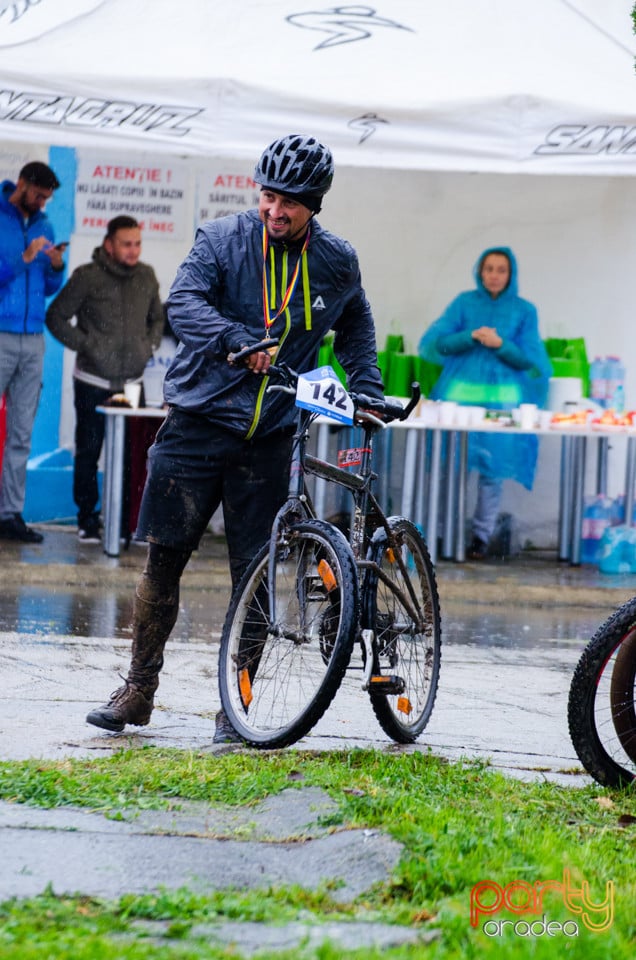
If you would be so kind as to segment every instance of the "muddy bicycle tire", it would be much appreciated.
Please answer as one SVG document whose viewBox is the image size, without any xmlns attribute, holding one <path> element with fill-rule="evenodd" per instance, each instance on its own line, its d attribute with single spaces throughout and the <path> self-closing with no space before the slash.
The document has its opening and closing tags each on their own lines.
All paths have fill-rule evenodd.
<svg viewBox="0 0 636 960">
<path fill-rule="evenodd" d="M 370 557 L 383 571 L 379 577 L 371 572 L 365 583 L 365 622 L 374 630 L 378 657 L 374 672 L 398 676 L 405 683 L 402 694 L 384 694 L 370 693 L 372 708 L 384 732 L 396 742 L 411 743 L 417 739 L 429 721 L 436 697 L 441 659 L 441 614 L 434 568 L 424 539 L 414 524 L 404 517 L 391 517 L 387 520 L 391 533 L 391 538 L 382 527 L 376 531 L 371 542 Z M 400 552 L 411 585 L 410 610 L 400 599 L 400 592 L 409 595 L 402 570 L 395 557 L 396 548 Z"/>
<path fill-rule="evenodd" d="M 568 698 L 568 722 L 571 739 L 579 759 L 588 773 L 603 786 L 623 787 L 636 779 L 636 722 L 635 699 L 636 675 L 636 597 L 625 604 L 601 625 L 582 653 L 573 675 Z"/>
<path fill-rule="evenodd" d="M 288 746 L 307 734 L 322 716 L 334 698 L 350 661 L 359 615 L 359 597 L 357 573 L 351 549 L 342 533 L 327 523 L 308 519 L 283 529 L 276 548 L 275 581 L 276 608 L 273 624 L 269 624 L 269 544 L 262 548 L 244 575 L 230 603 L 221 638 L 219 681 L 222 706 L 231 724 L 246 743 L 259 748 L 272 748 Z"/>
</svg>

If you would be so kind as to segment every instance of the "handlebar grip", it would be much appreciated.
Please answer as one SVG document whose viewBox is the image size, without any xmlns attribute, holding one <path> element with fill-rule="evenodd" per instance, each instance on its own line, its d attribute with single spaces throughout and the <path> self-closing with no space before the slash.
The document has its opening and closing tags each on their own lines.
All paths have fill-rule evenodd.
<svg viewBox="0 0 636 960">
<path fill-rule="evenodd" d="M 251 355 L 255 353 L 266 351 L 270 348 L 279 345 L 279 338 L 270 338 L 250 345 L 237 352 L 228 354 L 227 361 L 233 365 L 241 362 Z"/>
<path fill-rule="evenodd" d="M 421 396 L 421 388 L 419 382 L 413 382 L 411 385 L 411 398 L 409 402 L 402 412 L 399 419 L 406 420 L 419 401 Z"/>
</svg>

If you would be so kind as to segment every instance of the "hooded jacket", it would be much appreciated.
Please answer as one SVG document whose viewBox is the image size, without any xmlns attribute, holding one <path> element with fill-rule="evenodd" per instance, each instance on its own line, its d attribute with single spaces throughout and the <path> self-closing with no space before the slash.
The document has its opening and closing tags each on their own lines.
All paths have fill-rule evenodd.
<svg viewBox="0 0 636 960">
<path fill-rule="evenodd" d="M 44 328 L 46 299 L 57 291 L 63 283 L 64 270 L 55 271 L 47 255 L 41 251 L 29 265 L 22 260 L 22 255 L 33 239 L 44 236 L 54 243 L 54 231 L 44 211 L 35 212 L 25 221 L 21 213 L 9 199 L 17 187 L 6 179 L 0 186 L 0 332 L 19 334 L 41 334 Z"/>
<path fill-rule="evenodd" d="M 153 269 L 140 261 L 134 267 L 118 264 L 101 246 L 94 249 L 91 263 L 78 267 L 47 310 L 46 324 L 51 333 L 68 348 L 77 352 L 76 370 L 108 381 L 112 390 L 121 389 L 125 381 L 141 377 L 154 349 L 160 345 L 164 323 L 164 313 L 159 294 L 159 285 Z M 76 326 L 71 323 L 73 316 L 78 320 Z"/>
<path fill-rule="evenodd" d="M 496 409 L 511 409 L 528 402 L 544 405 L 552 368 L 539 332 L 537 311 L 533 304 L 518 295 L 517 259 L 508 247 L 491 247 L 482 253 L 474 267 L 475 290 L 461 293 L 423 335 L 419 344 L 420 357 L 444 367 L 431 393 L 431 399 L 444 399 Z M 537 438 L 531 435 L 507 436 L 470 433 L 469 438 L 469 467 L 494 478 L 512 477 L 531 490 L 534 477 L 538 447 Z M 498 251 L 505 253 L 510 261 L 511 273 L 508 287 L 494 299 L 485 288 L 479 272 L 485 255 Z M 482 326 L 494 327 L 504 342 L 498 349 L 487 348 L 472 338 L 472 332 Z"/>
<path fill-rule="evenodd" d="M 263 226 L 255 209 L 203 224 L 197 232 L 195 244 L 178 271 L 167 301 L 169 323 L 180 343 L 163 385 L 167 403 L 208 417 L 230 431 L 245 437 L 263 436 L 295 423 L 294 399 L 280 392 L 265 392 L 270 378 L 257 376 L 243 367 L 233 367 L 226 362 L 228 353 L 270 336 L 281 339 L 275 357 L 301 373 L 316 368 L 319 345 L 328 331 L 334 329 L 334 353 L 347 373 L 349 389 L 375 397 L 382 397 L 383 385 L 377 362 L 375 331 L 371 310 L 362 287 L 357 256 L 350 244 L 325 230 L 312 218 L 306 255 L 302 256 L 302 242 L 290 244 L 270 243 L 264 259 Z M 270 317 L 275 317 L 299 267 L 291 299 L 266 333 L 264 317 L 264 289 L 268 298 Z"/>
</svg>

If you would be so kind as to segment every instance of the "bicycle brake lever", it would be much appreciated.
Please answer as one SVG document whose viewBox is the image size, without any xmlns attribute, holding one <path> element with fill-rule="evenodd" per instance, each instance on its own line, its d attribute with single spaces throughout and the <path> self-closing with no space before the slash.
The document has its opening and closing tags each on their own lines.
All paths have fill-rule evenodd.
<svg viewBox="0 0 636 960">
<path fill-rule="evenodd" d="M 366 409 L 358 409 L 355 416 L 367 422 L 373 423 L 383 428 L 386 428 L 388 424 L 379 417 L 374 414 Z"/>
</svg>

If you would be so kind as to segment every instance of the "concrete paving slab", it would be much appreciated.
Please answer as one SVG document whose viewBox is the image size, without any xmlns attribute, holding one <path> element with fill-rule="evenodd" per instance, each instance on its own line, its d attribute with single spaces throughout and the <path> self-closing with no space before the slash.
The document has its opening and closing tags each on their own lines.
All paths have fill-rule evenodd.
<svg viewBox="0 0 636 960">
<path fill-rule="evenodd" d="M 123 893 L 157 892 L 163 887 L 174 890 L 184 886 L 199 892 L 231 888 L 250 889 L 284 884 L 316 889 L 325 883 L 335 884 L 333 899 L 348 902 L 378 883 L 387 881 L 401 856 L 402 845 L 377 831 L 345 828 L 331 832 L 320 826 L 319 818 L 337 807 L 326 792 L 313 788 L 290 789 L 255 806 L 233 810 L 180 803 L 181 810 L 126 813 L 123 820 L 111 820 L 100 814 L 74 809 L 46 811 L 23 805 L 0 803 L 0 899 L 35 896 L 49 887 L 56 895 L 77 893 L 114 900 Z"/>
</svg>

